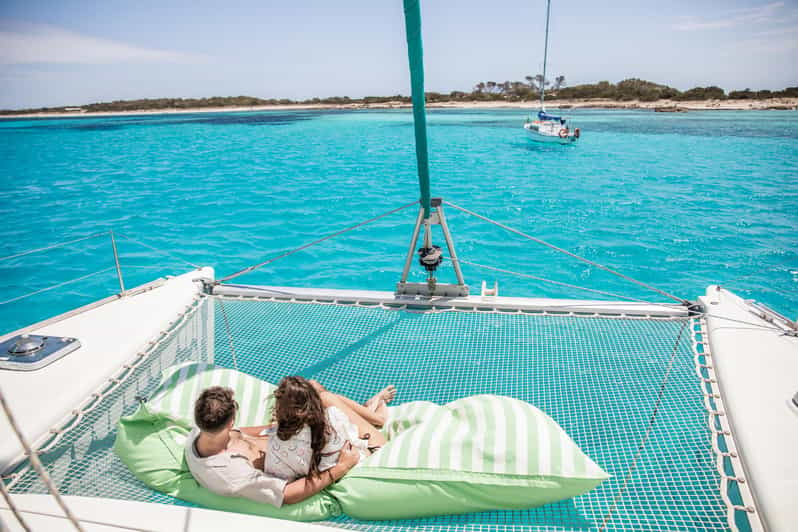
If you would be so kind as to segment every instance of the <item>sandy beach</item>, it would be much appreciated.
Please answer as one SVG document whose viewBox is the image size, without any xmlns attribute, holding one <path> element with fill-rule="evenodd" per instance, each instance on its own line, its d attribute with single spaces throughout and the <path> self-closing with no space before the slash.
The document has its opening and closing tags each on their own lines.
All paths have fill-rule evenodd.
<svg viewBox="0 0 798 532">
<path fill-rule="evenodd" d="M 556 100 L 549 102 L 547 106 L 548 110 L 563 109 L 617 109 L 624 110 L 633 109 L 654 110 L 664 112 L 678 112 L 722 110 L 798 110 L 798 98 L 772 98 L 774 99 L 716 100 L 694 101 L 659 100 L 651 102 L 635 101 L 619 101 L 608 99 L 590 99 Z M 237 107 L 174 108 L 168 109 L 104 112 L 73 111 L 52 113 L 23 113 L 2 115 L 1 119 L 76 117 L 125 116 L 200 113 L 295 110 L 351 110 L 374 109 L 400 109 L 412 107 L 408 102 L 391 101 L 382 103 L 356 103 L 335 105 L 327 104 L 296 104 Z M 426 103 L 428 109 L 537 109 L 537 101 L 508 102 L 504 101 L 451 101 L 445 102 Z"/>
</svg>

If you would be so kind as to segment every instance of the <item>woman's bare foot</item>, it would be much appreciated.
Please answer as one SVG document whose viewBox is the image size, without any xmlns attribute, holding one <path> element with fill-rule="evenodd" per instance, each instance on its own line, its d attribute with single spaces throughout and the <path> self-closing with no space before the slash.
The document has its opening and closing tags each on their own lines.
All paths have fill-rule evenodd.
<svg viewBox="0 0 798 532">
<path fill-rule="evenodd" d="M 397 392 L 395 385 L 389 385 L 374 396 L 365 403 L 365 408 L 372 413 L 373 419 L 372 417 L 373 423 L 376 427 L 381 428 L 387 420 L 388 415 L 387 404 L 393 401 Z"/>
<path fill-rule="evenodd" d="M 365 406 L 371 410 L 376 412 L 380 407 L 382 403 L 386 405 L 393 401 L 397 392 L 395 385 L 389 385 L 365 402 Z"/>
</svg>

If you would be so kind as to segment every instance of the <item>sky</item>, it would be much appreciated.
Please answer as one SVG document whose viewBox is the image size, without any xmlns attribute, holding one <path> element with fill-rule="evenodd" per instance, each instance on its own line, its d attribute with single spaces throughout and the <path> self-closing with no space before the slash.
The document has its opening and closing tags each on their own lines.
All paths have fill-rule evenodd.
<svg viewBox="0 0 798 532">
<path fill-rule="evenodd" d="M 258 0 L 254 1 L 122 0 L 0 0 L 0 109 L 83 104 L 121 99 L 250 95 L 265 98 L 305 99 L 314 97 L 410 94 L 401 0 Z M 798 1 L 617 0 L 609 3 L 592 0 L 552 0 L 548 78 L 564 74 L 567 85 L 637 77 L 684 89 L 715 84 L 726 89 L 777 89 L 798 85 Z M 546 0 L 421 0 L 427 91 L 471 90 L 478 81 L 521 80 L 542 70 Z"/>
</svg>

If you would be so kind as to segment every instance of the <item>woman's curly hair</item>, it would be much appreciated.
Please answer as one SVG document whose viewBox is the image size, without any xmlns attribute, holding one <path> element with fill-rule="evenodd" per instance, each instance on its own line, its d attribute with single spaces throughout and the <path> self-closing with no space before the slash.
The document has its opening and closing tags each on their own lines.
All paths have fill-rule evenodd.
<svg viewBox="0 0 798 532">
<path fill-rule="evenodd" d="M 306 425 L 310 426 L 312 455 L 308 476 L 311 480 L 320 474 L 318 467 L 322 456 L 322 451 L 327 442 L 327 424 L 325 412 L 318 392 L 308 380 L 298 376 L 289 376 L 282 379 L 274 393 L 275 400 L 273 412 L 273 417 L 277 424 L 277 437 L 284 441 L 295 435 Z"/>
</svg>

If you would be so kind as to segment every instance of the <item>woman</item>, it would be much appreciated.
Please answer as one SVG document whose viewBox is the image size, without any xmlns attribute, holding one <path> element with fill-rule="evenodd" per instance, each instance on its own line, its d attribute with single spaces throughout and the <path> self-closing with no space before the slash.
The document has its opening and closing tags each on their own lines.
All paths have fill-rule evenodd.
<svg viewBox="0 0 798 532">
<path fill-rule="evenodd" d="M 273 414 L 276 425 L 271 428 L 266 450 L 264 473 L 289 481 L 306 476 L 311 482 L 332 469 L 338 461 L 341 451 L 351 447 L 359 453 L 361 461 L 387 442 L 378 429 L 386 422 L 388 404 L 395 398 L 396 390 L 394 386 L 387 386 L 363 405 L 327 390 L 317 382 L 296 376 L 283 378 L 274 393 L 275 399 Z"/>
</svg>

